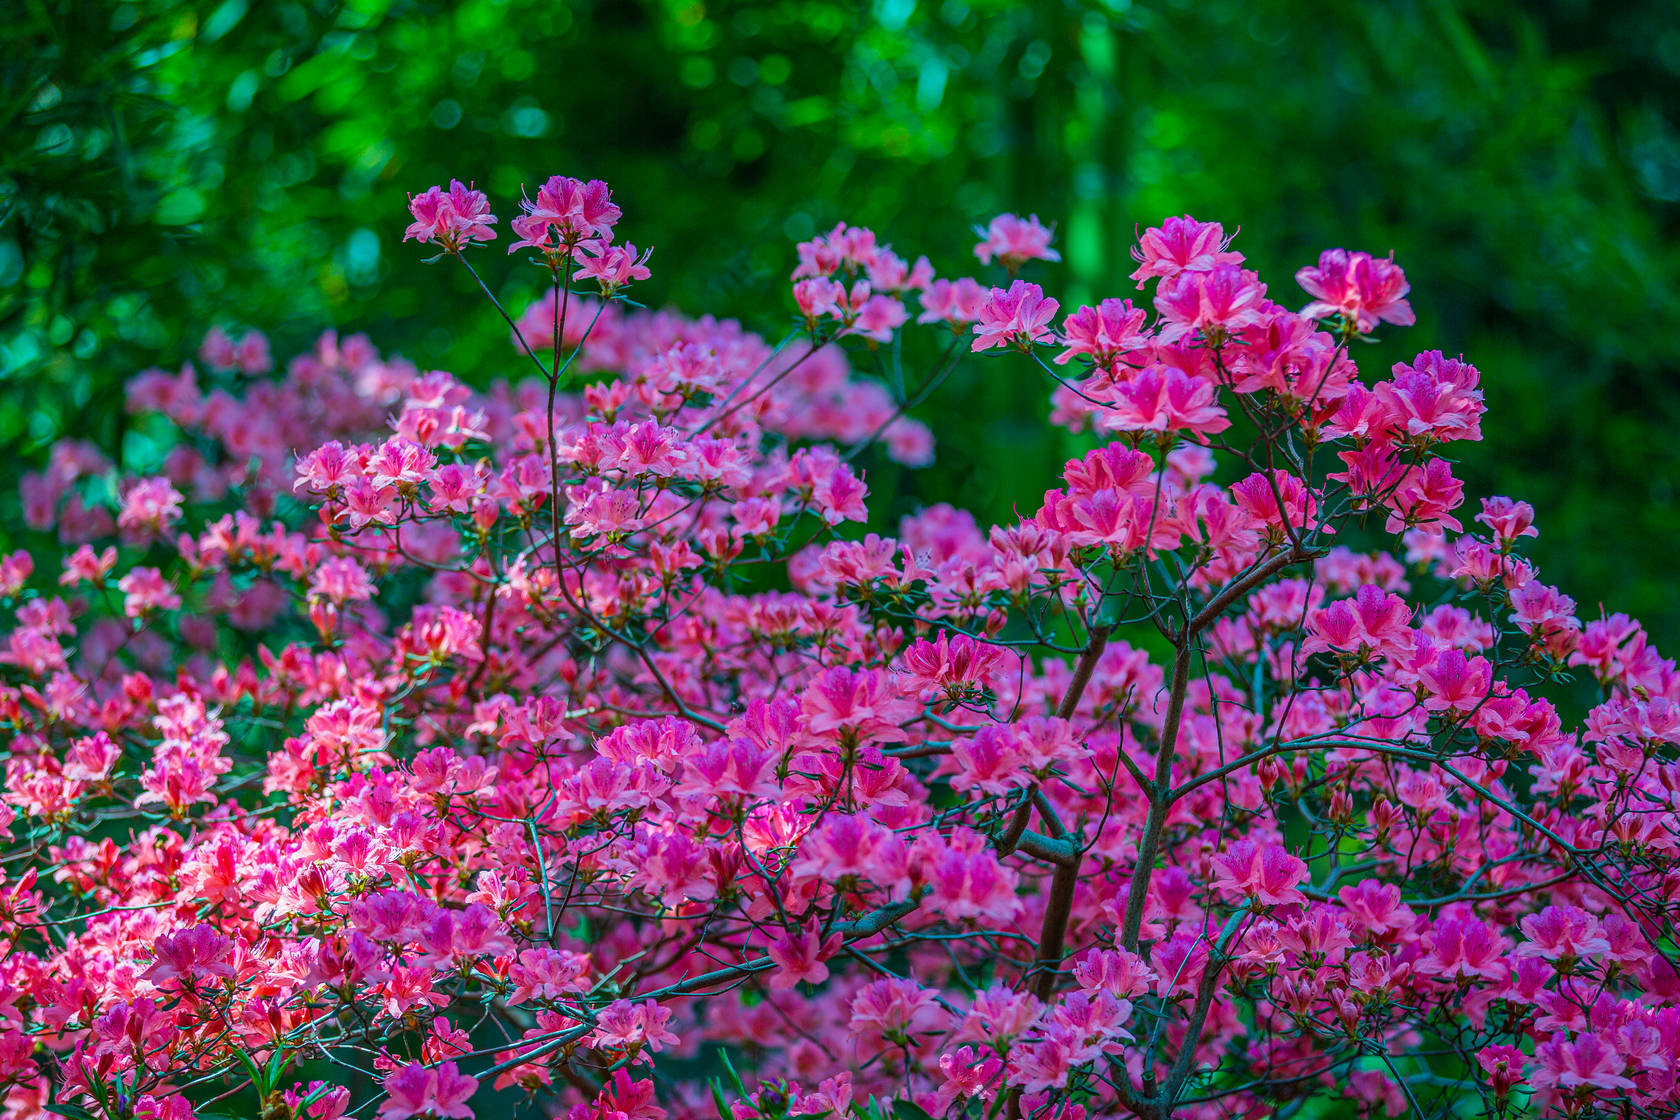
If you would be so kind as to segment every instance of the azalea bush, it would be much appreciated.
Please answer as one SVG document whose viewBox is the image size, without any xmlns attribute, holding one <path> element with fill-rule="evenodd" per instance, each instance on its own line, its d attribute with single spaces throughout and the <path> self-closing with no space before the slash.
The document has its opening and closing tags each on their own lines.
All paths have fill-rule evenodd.
<svg viewBox="0 0 1680 1120">
<path fill-rule="evenodd" d="M 973 274 L 948 276 L 847 225 L 790 249 L 792 313 L 781 332 L 640 307 L 632 297 L 650 271 L 605 183 L 552 177 L 511 216 L 461 182 L 413 196 L 405 239 L 479 282 L 482 309 L 441 302 L 436 314 L 501 316 L 512 374 L 427 371 L 331 332 L 277 375 L 262 335 L 212 330 L 193 365 L 134 377 L 124 458 L 71 438 L 21 488 L 40 545 L 0 563 L 10 622 L 0 655 L 0 712 L 9 726 L 1 905 L 4 1116 L 151 1120 L 566 1115 L 570 1120 L 1044 1118 L 1408 1114 L 1671 1117 L 1680 1103 L 1680 678 L 1632 618 L 1578 611 L 1523 555 L 1535 510 L 1510 496 L 1466 497 L 1448 454 L 1481 439 L 1485 402 L 1475 366 L 1432 350 L 1382 373 L 1357 366 L 1365 341 L 1413 322 L 1401 267 L 1369 253 L 1328 250 L 1284 293 L 1251 272 L 1220 225 L 1174 217 L 1139 238 L 1134 295 L 1065 311 L 1032 277 L 1055 275 L 1054 228 L 1010 214 L 979 228 Z M 932 505 L 889 525 L 867 506 L 870 455 L 917 468 L 937 450 L 912 411 L 937 400 L 956 372 L 1043 380 L 1047 417 L 1089 447 L 1006 525 Z M 498 234 L 539 283 L 528 307 L 500 302 Z"/>
</svg>

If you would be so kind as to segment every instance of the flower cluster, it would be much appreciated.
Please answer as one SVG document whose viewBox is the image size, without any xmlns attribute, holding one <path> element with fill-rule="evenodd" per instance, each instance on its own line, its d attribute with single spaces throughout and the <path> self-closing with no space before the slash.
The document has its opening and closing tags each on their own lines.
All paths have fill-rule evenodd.
<svg viewBox="0 0 1680 1120">
<path fill-rule="evenodd" d="M 121 471 L 101 449 L 67 440 L 21 486 L 38 547 L 0 559 L 0 710 L 9 738 L 0 815 L 0 1116 L 144 1120 L 486 1117 L 526 1099 L 569 1120 L 1253 1117 L 1316 1098 L 1364 1113 L 1670 1117 L 1680 1103 L 1680 674 L 1626 615 L 1587 617 L 1524 556 L 1536 511 L 1512 497 L 1469 499 L 1444 453 L 1479 439 L 1486 405 L 1476 368 L 1432 350 L 1367 377 L 1350 344 L 1413 318 L 1394 262 L 1334 249 L 1299 275 L 1311 303 L 1278 304 L 1218 224 L 1175 217 L 1139 238 L 1135 294 L 1063 311 L 1023 270 L 1057 262 L 1051 227 L 1007 214 L 980 228 L 974 258 L 999 274 L 945 278 L 847 224 L 796 247 L 790 327 L 778 343 L 729 321 L 639 309 L 625 294 L 651 276 L 605 183 L 551 177 L 508 223 L 547 281 L 525 310 L 502 308 L 524 376 L 494 381 L 421 368 L 330 333 L 272 378 L 266 339 L 211 332 L 195 366 L 137 375 L 128 404 L 171 437 Z M 1045 377 L 1051 413 L 1082 449 L 1004 525 L 935 504 L 890 521 L 869 506 L 868 464 L 928 462 L 933 436 L 911 413 L 955 378 L 1000 375 Z M 457 183 L 413 197 L 408 234 L 464 268 L 498 224 L 487 196 Z"/>
</svg>

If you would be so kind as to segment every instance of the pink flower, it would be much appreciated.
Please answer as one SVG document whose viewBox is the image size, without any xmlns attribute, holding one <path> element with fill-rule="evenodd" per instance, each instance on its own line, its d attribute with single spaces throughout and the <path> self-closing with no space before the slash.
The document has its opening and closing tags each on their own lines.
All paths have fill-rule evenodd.
<svg viewBox="0 0 1680 1120">
<path fill-rule="evenodd" d="M 909 979 L 890 977 L 876 980 L 862 988 L 851 1002 L 850 1031 L 855 1036 L 870 1036 L 886 1040 L 907 1039 L 913 1035 L 925 1034 L 941 1028 L 950 1016 L 939 1004 L 936 993 Z"/>
<path fill-rule="evenodd" d="M 821 234 L 796 246 L 800 262 L 791 279 L 831 276 L 843 270 L 854 276 L 860 271 L 865 272 L 878 265 L 885 248 L 878 245 L 875 234 L 867 228 L 849 226 L 842 221 L 826 234 Z"/>
<path fill-rule="evenodd" d="M 195 1120 L 196 1114 L 191 1104 L 185 1097 L 175 1094 L 167 1094 L 161 1097 L 151 1094 L 143 1094 L 134 1101 L 132 1115 L 137 1120 Z"/>
<path fill-rule="evenodd" d="M 149 540 L 163 532 L 181 518 L 183 496 L 165 477 L 139 479 L 129 487 L 123 497 L 123 507 L 117 518 L 117 526 L 124 531 L 125 538 L 140 541 Z"/>
<path fill-rule="evenodd" d="M 819 675 L 803 693 L 802 706 L 808 731 L 820 735 L 850 733 L 858 738 L 887 742 L 903 741 L 907 736 L 900 724 L 920 715 L 920 705 L 901 698 L 888 682 L 886 674 L 876 670 L 852 670 L 837 666 Z"/>
<path fill-rule="evenodd" d="M 1509 977 L 1510 963 L 1504 954 L 1509 942 L 1496 934 L 1482 921 L 1466 917 L 1441 916 L 1425 938 L 1426 954 L 1416 962 L 1415 968 L 1423 974 L 1449 980 L 1458 977 L 1477 978 L 1502 981 Z"/>
<path fill-rule="evenodd" d="M 872 341 L 882 343 L 890 342 L 895 330 L 907 321 L 908 314 L 901 300 L 889 295 L 875 294 L 868 297 L 858 311 L 848 330 Z"/>
<path fill-rule="evenodd" d="M 1437 530 L 1462 531 L 1463 525 L 1449 513 L 1463 503 L 1463 483 L 1454 477 L 1449 462 L 1441 459 L 1430 459 L 1422 469 L 1412 468 L 1395 490 L 1391 499 L 1391 511 L 1384 528 L 1392 534 L 1417 526 L 1429 526 Z"/>
<path fill-rule="evenodd" d="M 526 197 L 521 204 L 523 213 L 511 223 L 519 239 L 509 247 L 509 253 L 528 247 L 554 253 L 575 249 L 586 242 L 610 243 L 614 226 L 622 215 L 620 208 L 612 202 L 610 189 L 606 183 L 598 180 L 585 181 L 562 176 L 552 176 L 540 187 L 535 202 Z"/>
<path fill-rule="evenodd" d="M 1377 383 L 1373 389 L 1376 405 L 1383 411 L 1385 424 L 1400 440 L 1420 446 L 1457 440 L 1479 441 L 1482 437 L 1479 421 L 1485 410 L 1478 369 L 1460 360 L 1445 358 L 1438 350 L 1419 354 L 1410 365 L 1399 363 L 1394 366 L 1391 380 Z"/>
<path fill-rule="evenodd" d="M 867 487 L 844 461 L 828 449 L 808 448 L 796 452 L 789 465 L 785 476 L 797 494 L 805 498 L 827 525 L 836 526 L 845 521 L 861 521 L 868 515 L 864 501 L 868 492 Z"/>
<path fill-rule="evenodd" d="M 1404 327 L 1415 322 L 1413 311 L 1405 299 L 1409 289 L 1403 273 L 1393 260 L 1374 258 L 1368 253 L 1331 249 L 1322 252 L 1317 265 L 1301 268 L 1296 275 L 1298 282 L 1315 299 L 1301 311 L 1307 318 L 1320 319 L 1338 314 L 1354 325 L 1360 334 L 1369 333 L 1380 320 Z"/>
<path fill-rule="evenodd" d="M 227 333 L 220 327 L 213 327 L 206 335 L 197 354 L 202 362 L 216 370 L 228 370 L 234 368 L 236 360 L 234 343 Z"/>
<path fill-rule="evenodd" d="M 138 618 L 153 611 L 178 609 L 183 602 L 157 568 L 136 567 L 118 581 L 118 589 L 124 593 L 124 611 L 130 618 Z"/>
<path fill-rule="evenodd" d="M 1230 490 L 1232 498 L 1237 507 L 1261 524 L 1281 530 L 1287 526 L 1302 530 L 1313 524 L 1318 511 L 1318 497 L 1298 477 L 1283 471 L 1273 471 L 1270 476 L 1257 472 L 1231 485 Z"/>
<path fill-rule="evenodd" d="M 477 1079 L 460 1073 L 455 1062 L 446 1061 L 432 1069 L 417 1063 L 409 1063 L 385 1078 L 383 1084 L 389 1099 L 382 1104 L 378 1112 L 380 1120 L 405 1120 L 410 1117 L 429 1117 L 441 1120 L 472 1120 L 474 1113 L 466 1104 L 477 1089 Z"/>
<path fill-rule="evenodd" d="M 234 976 L 233 943 L 209 925 L 198 925 L 158 939 L 155 949 L 156 961 L 145 973 L 145 979 L 161 986 L 175 980 L 190 987 Z"/>
<path fill-rule="evenodd" d="M 1338 899 L 1347 910 L 1350 917 L 1364 929 L 1377 936 L 1409 929 L 1417 919 L 1413 911 L 1402 903 L 1402 892 L 1398 886 L 1368 879 L 1357 884 L 1343 887 L 1338 892 Z"/>
<path fill-rule="evenodd" d="M 598 282 L 604 293 L 609 293 L 631 281 L 650 279 L 651 271 L 645 265 L 653 250 L 648 249 L 638 257 L 634 244 L 614 245 L 599 243 L 586 243 L 583 247 L 580 266 L 573 276 L 574 280 L 592 279 Z"/>
<path fill-rule="evenodd" d="M 1146 312 L 1133 306 L 1130 300 L 1104 299 L 1097 308 L 1083 306 L 1065 319 L 1063 335 L 1068 347 L 1054 359 L 1057 364 L 1065 364 L 1075 356 L 1089 355 L 1098 367 L 1106 368 L 1123 354 L 1149 346 L 1151 339 L 1145 328 Z"/>
<path fill-rule="evenodd" d="M 344 515 L 351 529 L 356 530 L 371 524 L 394 524 L 398 514 L 399 495 L 394 487 L 378 487 L 366 477 L 358 477 L 350 485 L 344 496 Z"/>
<path fill-rule="evenodd" d="M 1354 600 L 1338 600 L 1309 615 L 1306 637 L 1302 645 L 1303 653 L 1332 649 L 1350 651 L 1364 650 L 1384 655 L 1403 650 L 1410 645 L 1410 608 L 1400 596 L 1389 594 L 1371 583 L 1361 586 Z"/>
<path fill-rule="evenodd" d="M 1153 277 L 1170 278 L 1187 271 L 1209 271 L 1220 265 L 1235 265 L 1243 262 L 1242 253 L 1228 251 L 1230 240 L 1219 223 L 1203 223 L 1187 215 L 1167 219 L 1161 226 L 1147 229 L 1131 253 L 1140 266 L 1130 276 L 1141 288 L 1146 280 Z"/>
<path fill-rule="evenodd" d="M 952 787 L 960 791 L 978 790 L 991 795 L 1001 794 L 1011 789 L 1024 787 L 1030 783 L 1028 746 L 1019 726 L 987 724 L 971 737 L 957 739 L 952 744 L 951 753 L 940 765 L 937 774 L 949 774 Z"/>
<path fill-rule="evenodd" d="M 795 931 L 787 931 L 772 939 L 767 948 L 768 955 L 778 966 L 777 971 L 771 974 L 769 983 L 772 990 L 787 990 L 800 983 L 819 984 L 828 978 L 829 970 L 823 962 L 837 952 L 843 940 L 841 934 L 832 934 L 823 939 L 815 925 Z"/>
<path fill-rule="evenodd" d="M 899 687 L 905 694 L 919 698 L 930 690 L 938 689 L 955 698 L 983 688 L 992 672 L 1003 661 L 1004 651 L 994 646 L 979 643 L 969 636 L 941 631 L 934 641 L 918 640 L 903 652 L 899 666 Z"/>
<path fill-rule="evenodd" d="M 1603 1089 L 1634 1089 L 1634 1082 L 1626 1076 L 1626 1062 L 1616 1051 L 1595 1033 L 1584 1032 L 1572 1040 L 1562 1031 L 1536 1048 L 1534 1058 L 1537 1064 L 1529 1082 L 1536 1088 L 1551 1088 L 1572 1089 L 1584 1087 Z"/>
<path fill-rule="evenodd" d="M 779 787 L 775 780 L 774 765 L 776 758 L 770 753 L 743 739 L 703 744 L 683 756 L 683 779 L 673 788 L 676 794 L 712 798 L 732 797 L 742 798 L 765 798 L 774 796 Z"/>
<path fill-rule="evenodd" d="M 955 280 L 938 279 L 933 281 L 924 289 L 919 297 L 923 310 L 916 320 L 919 324 L 942 322 L 955 326 L 972 323 L 978 320 L 988 296 L 988 290 L 971 278 L 963 277 Z"/>
<path fill-rule="evenodd" d="M 235 367 L 241 372 L 254 377 L 267 373 L 274 367 L 267 338 L 262 332 L 252 330 L 243 335 L 236 347 L 233 355 Z"/>
<path fill-rule="evenodd" d="M 1528 940 L 1518 945 L 1516 956 L 1536 956 L 1547 960 L 1578 959 L 1602 955 L 1610 951 L 1610 943 L 1601 934 L 1597 921 L 1591 915 L 1577 907 L 1566 905 L 1547 906 L 1540 914 L 1525 916 L 1519 924 Z"/>
<path fill-rule="evenodd" d="M 920 291 L 933 281 L 933 266 L 925 256 L 919 258 L 913 266 L 883 246 L 865 266 L 865 271 L 872 288 L 891 293 L 902 293 L 913 290 Z"/>
<path fill-rule="evenodd" d="M 14 597 L 21 591 L 34 571 L 34 559 L 26 552 L 20 550 L 0 556 L 0 597 Z M 61 576 L 60 584 L 73 584 L 83 577 L 70 575 L 70 573 L 86 570 L 90 560 L 97 569 L 98 563 L 88 545 L 82 545 L 74 555 L 65 561 L 67 579 Z M 113 565 L 115 560 L 115 549 L 107 549 L 111 556 Z"/>
<path fill-rule="evenodd" d="M 861 814 L 830 814 L 803 839 L 789 871 L 796 877 L 832 881 L 848 876 L 861 876 L 901 894 L 908 891 L 908 853 L 903 840 L 884 826 Z"/>
<path fill-rule="evenodd" d="M 994 256 L 1012 273 L 1028 260 L 1060 261 L 1060 254 L 1049 247 L 1054 231 L 1043 226 L 1035 214 L 1024 219 L 1006 212 L 998 216 L 986 227 L 975 226 L 975 231 L 982 239 L 974 248 L 975 255 L 984 264 L 990 264 Z"/>
<path fill-rule="evenodd" d="M 346 1114 L 351 1103 L 350 1090 L 344 1086 L 333 1087 L 322 1081 L 314 1081 L 304 1085 L 295 1083 L 293 1088 L 283 1092 L 282 1098 L 295 1115 L 304 1120 L 338 1120 Z"/>
<path fill-rule="evenodd" d="M 845 1117 L 855 1104 L 851 1072 L 844 1071 L 822 1081 L 816 1091 L 804 1093 L 789 1109 L 789 1116 L 835 1117 Z"/>
<path fill-rule="evenodd" d="M 837 314 L 841 302 L 845 297 L 845 287 L 837 281 L 825 276 L 798 279 L 793 286 L 793 293 L 796 304 L 809 325 L 814 325 L 815 321 L 826 316 Z"/>
<path fill-rule="evenodd" d="M 939 1056 L 939 1069 L 945 1080 L 937 1089 L 937 1097 L 941 1111 L 948 1111 L 954 1101 L 978 1098 L 983 1101 L 989 1101 L 995 1093 L 995 1083 L 1004 1066 L 1003 1059 L 968 1046 L 963 1046 Z"/>
<path fill-rule="evenodd" d="M 589 1037 L 590 1045 L 619 1052 L 629 1052 L 635 1055 L 633 1061 L 651 1062 L 651 1054 L 678 1044 L 680 1038 L 668 1028 L 673 1012 L 651 999 L 636 1002 L 620 999 L 601 1009 L 597 1015 L 595 1032 Z"/>
<path fill-rule="evenodd" d="M 1047 327 L 1059 308 L 1057 301 L 1046 298 L 1038 285 L 1015 280 L 1007 291 L 994 287 L 980 310 L 972 350 L 978 352 L 995 346 L 1012 345 L 1027 349 L 1038 341 L 1054 341 L 1054 333 Z"/>
<path fill-rule="evenodd" d="M 1507 1098 L 1513 1088 L 1524 1083 L 1524 1066 L 1528 1057 L 1514 1046 L 1499 1045 L 1487 1047 L 1477 1053 L 1477 1061 L 1484 1073 L 1486 1081 L 1497 1099 Z"/>
<path fill-rule="evenodd" d="M 1233 333 L 1264 322 L 1263 304 L 1266 290 L 1256 274 L 1232 264 L 1223 264 L 1205 272 L 1183 272 L 1161 284 L 1153 302 L 1163 321 L 1158 333 L 1161 344 L 1171 344 L 1196 334 L 1209 335 L 1216 332 Z"/>
<path fill-rule="evenodd" d="M 1488 526 L 1500 541 L 1512 542 L 1523 537 L 1538 537 L 1538 531 L 1532 524 L 1535 512 L 1531 504 L 1506 497 L 1482 498 L 1482 512 L 1473 519 Z"/>
<path fill-rule="evenodd" d="M 253 376 L 268 372 L 273 367 L 267 337 L 258 331 L 248 331 L 236 344 L 225 331 L 218 327 L 210 330 L 201 344 L 198 356 L 208 365 L 218 370 L 237 370 Z"/>
<path fill-rule="evenodd" d="M 1460 650 L 1448 649 L 1440 652 L 1429 665 L 1420 670 L 1418 678 L 1426 691 L 1422 704 L 1429 711 L 1469 711 L 1485 701 L 1492 690 L 1492 667 L 1485 658 L 1467 656 Z"/>
<path fill-rule="evenodd" d="M 324 495 L 333 494 L 360 476 L 360 468 L 355 456 L 337 441 L 329 441 L 301 458 L 295 467 L 298 477 L 294 483 L 294 490 L 308 490 Z"/>
<path fill-rule="evenodd" d="M 555 1000 L 580 991 L 587 985 L 583 977 L 589 970 L 588 957 L 543 947 L 522 950 L 509 975 L 515 986 L 509 1002 L 517 1003 L 533 1000 Z"/>
<path fill-rule="evenodd" d="M 1258 844 L 1252 841 L 1238 840 L 1214 859 L 1215 886 L 1228 894 L 1242 895 L 1263 905 L 1281 905 L 1306 901 L 1297 886 L 1308 878 L 1308 866 L 1277 843 Z"/>
<path fill-rule="evenodd" d="M 368 457 L 365 468 L 369 482 L 375 489 L 392 488 L 406 494 L 412 493 L 419 484 L 427 480 L 436 465 L 436 458 L 431 452 L 410 440 L 398 437 L 385 441 Z"/>
<path fill-rule="evenodd" d="M 1225 409 L 1216 402 L 1216 387 L 1210 380 L 1188 375 L 1174 366 L 1151 365 L 1116 386 L 1110 411 L 1098 413 L 1097 426 L 1106 431 L 1149 432 L 1162 433 L 1184 430 L 1201 435 L 1212 435 L 1231 427 Z"/>
<path fill-rule="evenodd" d="M 590 1103 L 574 1105 L 567 1113 L 567 1120 L 664 1120 L 667 1111 L 657 1105 L 653 1080 L 635 1081 L 626 1069 L 621 1068 L 615 1071 L 605 1087 Z"/>
<path fill-rule="evenodd" d="M 980 834 L 966 829 L 956 829 L 948 841 L 935 835 L 925 835 L 919 840 L 913 853 L 920 863 L 920 876 L 930 887 L 930 897 L 938 911 L 953 920 L 973 919 L 1005 925 L 1014 919 L 1020 907 L 1016 894 L 1019 878 L 1015 871 L 1002 865 L 993 849 Z"/>
<path fill-rule="evenodd" d="M 434 185 L 419 196 L 410 196 L 410 211 L 415 220 L 405 231 L 403 241 L 413 239 L 425 243 L 437 240 L 447 251 L 457 252 L 474 241 L 490 241 L 496 236 L 491 227 L 497 220 L 484 193 L 471 188 L 453 179 L 447 192 Z"/>
</svg>

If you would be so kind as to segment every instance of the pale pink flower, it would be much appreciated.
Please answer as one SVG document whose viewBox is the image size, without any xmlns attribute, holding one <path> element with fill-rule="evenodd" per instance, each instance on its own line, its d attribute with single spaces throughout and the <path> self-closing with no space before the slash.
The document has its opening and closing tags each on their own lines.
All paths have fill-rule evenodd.
<svg viewBox="0 0 1680 1120">
<path fill-rule="evenodd" d="M 1060 254 L 1049 247 L 1054 234 L 1053 229 L 1044 227 L 1035 214 L 1023 219 L 1015 214 L 1005 213 L 996 217 L 985 227 L 975 226 L 975 233 L 982 238 L 973 251 L 982 264 L 990 264 L 994 257 L 1013 272 L 1029 260 L 1060 261 Z"/>
</svg>

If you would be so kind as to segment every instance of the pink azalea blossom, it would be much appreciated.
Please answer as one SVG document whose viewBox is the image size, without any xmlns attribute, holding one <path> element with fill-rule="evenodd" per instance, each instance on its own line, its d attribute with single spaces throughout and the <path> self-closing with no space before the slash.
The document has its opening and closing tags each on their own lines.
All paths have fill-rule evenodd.
<svg viewBox="0 0 1680 1120">
<path fill-rule="evenodd" d="M 976 352 L 996 346 L 1011 345 L 1029 349 L 1033 343 L 1054 341 L 1054 335 L 1048 325 L 1055 315 L 1059 305 L 1055 300 L 1046 298 L 1038 285 L 1015 280 L 1008 290 L 993 288 L 979 312 L 972 349 Z"/>
<path fill-rule="evenodd" d="M 455 1061 L 446 1061 L 431 1069 L 416 1063 L 407 1064 L 384 1079 L 384 1087 L 389 1098 L 381 1105 L 378 1115 L 382 1120 L 403 1120 L 410 1117 L 430 1117 L 442 1120 L 472 1120 L 474 1113 L 465 1103 L 475 1094 L 478 1084 L 475 1078 L 461 1074 Z"/>
<path fill-rule="evenodd" d="M 986 227 L 975 226 L 975 232 L 982 239 L 974 248 L 975 256 L 984 264 L 989 264 L 995 258 L 1013 272 L 1028 260 L 1060 261 L 1060 254 L 1049 247 L 1055 231 L 1042 225 L 1035 214 L 1024 219 L 1008 212 L 995 217 Z"/>
<path fill-rule="evenodd" d="M 1301 311 L 1305 317 L 1317 319 L 1338 314 L 1354 325 L 1360 334 L 1369 333 L 1380 321 L 1402 326 L 1413 325 L 1415 316 L 1405 297 L 1410 289 L 1404 275 L 1391 259 L 1374 258 L 1368 253 L 1329 248 L 1322 253 L 1316 266 L 1304 267 L 1295 274 L 1298 282 L 1314 299 Z"/>
</svg>

